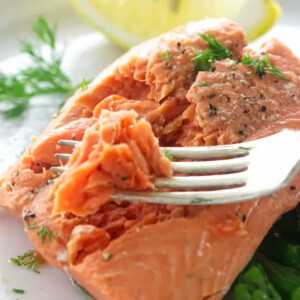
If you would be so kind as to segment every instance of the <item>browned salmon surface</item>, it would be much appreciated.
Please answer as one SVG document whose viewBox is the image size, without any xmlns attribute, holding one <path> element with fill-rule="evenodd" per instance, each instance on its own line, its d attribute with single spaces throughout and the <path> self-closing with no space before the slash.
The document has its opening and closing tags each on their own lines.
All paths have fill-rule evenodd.
<svg viewBox="0 0 300 300">
<path fill-rule="evenodd" d="M 227 20 L 207 20 L 188 24 L 134 48 L 101 73 L 90 85 L 86 91 L 79 91 L 67 102 L 59 116 L 51 122 L 44 132 L 26 152 L 16 166 L 8 170 L 1 182 L 0 205 L 18 216 L 23 216 L 26 230 L 32 243 L 49 263 L 63 269 L 80 283 L 98 300 L 215 300 L 222 299 L 238 274 L 242 271 L 271 227 L 282 214 L 294 208 L 299 201 L 300 174 L 291 183 L 296 189 L 285 188 L 271 197 L 235 204 L 211 206 L 178 206 L 149 204 L 109 200 L 109 196 L 117 188 L 153 189 L 154 176 L 170 176 L 170 164 L 159 152 L 158 145 L 183 146 L 220 145 L 250 140 L 273 134 L 284 128 L 300 128 L 300 62 L 287 47 L 274 39 L 256 49 L 245 48 L 246 44 L 244 34 L 239 26 Z M 207 44 L 197 33 L 211 33 L 233 53 L 233 58 L 215 62 L 210 72 L 195 72 L 194 47 L 200 51 L 206 49 Z M 76 148 L 68 165 L 68 171 L 57 179 L 54 186 L 45 184 L 56 176 L 48 167 L 61 163 L 54 158 L 54 153 L 68 151 L 56 143 L 61 138 L 84 140 L 83 144 Z M 260 57 L 268 53 L 271 64 L 283 72 L 287 79 L 282 79 L 268 73 L 260 76 L 247 66 L 233 63 L 240 60 L 244 53 L 249 53 L 251 57 Z M 42 225 L 52 231 L 55 238 L 51 241 L 47 236 L 43 243 L 37 232 Z M 173 59 L 166 59 L 160 54 L 168 50 Z M 31 224 L 39 224 L 37 228 L 27 228 Z M 122 177 L 131 179 L 122 181 Z"/>
</svg>

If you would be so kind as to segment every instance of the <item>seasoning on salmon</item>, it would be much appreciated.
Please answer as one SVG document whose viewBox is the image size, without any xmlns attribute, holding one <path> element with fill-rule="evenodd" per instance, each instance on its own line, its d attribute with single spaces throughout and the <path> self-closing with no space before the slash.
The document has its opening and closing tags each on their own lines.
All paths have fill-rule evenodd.
<svg viewBox="0 0 300 300">
<path fill-rule="evenodd" d="M 157 139 L 154 136 L 150 124 L 143 119 L 137 120 L 138 115 L 134 110 L 112 112 L 103 109 L 96 123 L 86 130 L 82 143 L 76 147 L 67 165 L 67 170 L 55 183 L 52 192 L 54 195 L 54 214 L 65 212 L 70 212 L 76 215 L 83 216 L 97 212 L 101 205 L 107 202 L 115 189 L 144 190 L 153 190 L 154 186 L 153 181 L 155 176 L 170 176 L 171 172 L 170 162 L 160 151 Z"/>
</svg>

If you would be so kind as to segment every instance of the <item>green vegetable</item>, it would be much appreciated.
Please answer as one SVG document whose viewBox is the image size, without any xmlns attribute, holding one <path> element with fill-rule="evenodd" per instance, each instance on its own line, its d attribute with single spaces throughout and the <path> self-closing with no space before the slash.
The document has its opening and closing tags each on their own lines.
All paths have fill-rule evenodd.
<svg viewBox="0 0 300 300">
<path fill-rule="evenodd" d="M 286 267 L 279 264 L 269 259 L 262 255 L 257 253 L 255 256 L 256 258 L 261 264 L 264 268 L 269 279 L 279 292 L 284 300 L 288 300 L 294 295 L 299 293 L 300 283 L 300 271 L 290 267 Z"/>
<path fill-rule="evenodd" d="M 257 74 L 258 72 L 259 77 L 262 78 L 264 74 L 268 72 L 282 79 L 286 79 L 285 75 L 277 68 L 271 66 L 268 56 L 268 54 L 265 54 L 265 56 L 259 59 L 254 58 L 250 58 L 249 54 L 245 54 L 243 58 L 241 59 L 241 63 L 246 65 L 249 67 L 253 66 L 255 67 L 254 69 Z"/>
<path fill-rule="evenodd" d="M 233 286 L 231 290 L 231 294 L 234 300 L 282 300 L 279 294 L 275 289 L 268 279 L 262 267 L 258 262 L 252 261 L 246 268 L 239 276 Z"/>
<path fill-rule="evenodd" d="M 287 213 L 282 216 L 281 217 L 275 225 L 276 230 L 285 238 L 291 243 L 295 244 L 300 245 L 300 203 L 295 209 Z"/>
<path fill-rule="evenodd" d="M 300 298 L 300 288 L 298 288 L 294 290 L 291 295 L 291 300 L 299 300 Z"/>
<path fill-rule="evenodd" d="M 15 264 L 19 266 L 23 266 L 37 273 L 39 273 L 37 270 L 37 259 L 34 253 L 28 252 L 27 252 L 22 255 L 23 256 L 19 256 L 16 258 L 11 258 L 10 261 Z"/>
<path fill-rule="evenodd" d="M 12 291 L 13 293 L 20 294 L 24 294 L 25 291 L 21 289 L 19 289 L 13 288 Z"/>
<path fill-rule="evenodd" d="M 266 256 L 271 259 L 286 266 L 294 267 L 300 270 L 300 245 L 291 244 L 287 242 L 283 235 L 275 229 L 272 229 L 266 237 L 262 243 L 260 247 L 260 251 Z"/>
<path fill-rule="evenodd" d="M 194 49 L 195 55 L 196 56 L 190 60 L 195 61 L 196 61 L 196 63 L 195 67 L 196 71 L 208 71 L 212 68 L 212 63 L 217 60 L 221 60 L 227 58 L 231 58 L 233 57 L 233 53 L 223 45 L 219 42 L 216 39 L 213 34 L 209 34 L 205 35 L 203 34 L 199 34 L 199 36 L 203 38 L 207 43 L 208 44 L 208 48 L 200 53 L 197 49 Z"/>
<path fill-rule="evenodd" d="M 53 232 L 48 229 L 49 228 L 45 226 L 41 226 L 43 227 L 38 231 L 37 230 L 37 235 L 41 237 L 41 240 L 43 244 L 46 238 L 47 235 L 50 241 L 51 242 L 54 237 L 54 236 Z"/>
<path fill-rule="evenodd" d="M 61 57 L 57 54 L 56 47 L 55 33 L 54 29 L 50 28 L 46 20 L 40 17 L 33 26 L 32 29 L 35 37 L 38 43 L 34 43 L 27 41 L 21 43 L 21 51 L 29 55 L 32 61 L 31 66 L 24 69 L 13 75 L 7 75 L 0 73 L 0 104 L 2 101 L 1 112 L 7 117 L 16 117 L 22 114 L 28 107 L 30 99 L 35 96 L 53 93 L 73 93 L 76 87 L 72 86 L 69 78 L 65 75 L 61 69 Z M 43 53 L 50 52 L 47 56 Z"/>
</svg>

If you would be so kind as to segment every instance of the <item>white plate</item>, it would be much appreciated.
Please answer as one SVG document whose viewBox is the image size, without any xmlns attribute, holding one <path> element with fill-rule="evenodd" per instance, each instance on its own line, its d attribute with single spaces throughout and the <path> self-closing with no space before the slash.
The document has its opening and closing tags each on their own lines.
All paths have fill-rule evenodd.
<svg viewBox="0 0 300 300">
<path fill-rule="evenodd" d="M 48 266 L 39 268 L 42 273 L 38 274 L 14 265 L 8 262 L 10 258 L 22 254 L 28 250 L 33 249 L 24 232 L 22 223 L 16 220 L 0 209 L 0 300 L 9 300 L 21 299 L 28 300 L 46 300 L 61 299 L 83 300 L 88 298 L 72 286 L 67 276 L 59 270 Z M 29 113 L 24 117 L 13 120 L 4 120 L 0 118 L 0 174 L 11 164 L 16 160 L 25 147 L 30 144 L 30 136 L 39 134 L 43 129 L 56 111 L 52 101 L 57 101 L 57 96 L 38 98 L 32 101 Z M 122 51 L 110 43 L 100 34 L 93 33 L 81 37 L 73 42 L 65 52 L 64 69 L 76 82 L 80 82 L 82 78 L 92 78 L 108 64 L 120 55 Z M 293 4 L 299 0 L 285 2 L 290 5 L 290 13 L 286 12 L 280 24 L 260 40 L 266 39 L 270 37 L 276 37 L 290 46 L 300 56 L 300 42 L 298 38 L 300 33 L 300 27 L 297 27 L 299 13 L 293 10 Z M 22 56 L 17 56 L 5 62 L 0 65 L 0 70 L 12 71 L 26 59 Z M 12 293 L 12 288 L 25 289 L 25 295 L 19 295 Z"/>
</svg>

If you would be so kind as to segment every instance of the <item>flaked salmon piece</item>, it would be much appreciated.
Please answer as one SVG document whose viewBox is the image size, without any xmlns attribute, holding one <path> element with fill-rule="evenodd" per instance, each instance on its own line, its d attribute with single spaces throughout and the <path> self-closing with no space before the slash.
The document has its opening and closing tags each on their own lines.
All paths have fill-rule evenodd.
<svg viewBox="0 0 300 300">
<path fill-rule="evenodd" d="M 137 112 L 136 123 L 145 126 L 151 140 L 154 134 L 159 140 L 160 145 L 214 145 L 253 139 L 272 134 L 283 128 L 300 126 L 300 116 L 298 100 L 300 62 L 286 47 L 276 41 L 271 41 L 258 49 L 243 48 L 246 44 L 243 31 L 234 23 L 224 20 L 207 20 L 186 25 L 134 48 L 99 75 L 86 91 L 79 91 L 67 102 L 59 116 L 53 120 L 17 165 L 9 171 L 1 182 L 0 195 L 0 205 L 19 215 L 22 208 L 26 231 L 31 241 L 48 262 L 63 269 L 72 276 L 97 299 L 102 300 L 184 300 L 221 300 L 238 274 L 246 265 L 270 228 L 280 215 L 295 207 L 299 200 L 299 173 L 291 184 L 297 189 L 285 188 L 271 197 L 239 204 L 197 207 L 148 204 L 123 201 L 103 201 L 95 213 L 84 216 L 76 202 L 74 211 L 54 215 L 55 198 L 51 186 L 46 185 L 47 179 L 55 176 L 48 168 L 47 155 L 53 155 L 48 151 L 41 160 L 36 160 L 33 153 L 49 141 L 51 135 L 58 139 L 61 132 L 70 134 L 62 128 L 71 122 L 84 118 L 96 119 L 96 125 L 102 122 L 103 115 L 109 110 L 118 115 L 132 109 Z M 195 72 L 195 63 L 190 61 L 195 47 L 200 51 L 208 46 L 197 33 L 211 33 L 233 53 L 233 58 L 239 60 L 245 52 L 257 56 L 268 52 L 271 63 L 285 73 L 288 80 L 284 81 L 268 74 L 261 78 L 250 69 L 238 64 L 235 71 L 228 60 L 216 62 L 212 72 Z M 144 134 L 135 135 L 138 148 L 147 158 L 142 170 L 157 170 L 148 166 L 153 161 Z M 76 150 L 70 162 L 81 166 L 94 143 L 90 141 L 86 149 Z M 50 241 L 47 237 L 43 243 L 37 232 L 41 226 L 46 226 L 56 237 Z M 161 54 L 168 50 L 174 59 L 166 60 Z M 108 158 L 109 172 L 114 171 L 113 159 Z M 15 173 L 20 184 L 16 189 L 12 184 Z M 260 91 L 267 95 L 266 99 L 255 99 Z M 229 93 L 234 101 L 225 101 L 222 95 Z M 281 106 L 280 117 L 273 117 L 277 110 L 276 105 Z M 209 86 L 196 86 L 201 81 L 208 82 Z M 78 199 L 70 188 L 66 194 L 73 193 L 73 202 Z M 27 227 L 31 224 L 38 224 L 37 228 Z M 247 117 L 240 113 L 248 109 Z M 106 180 L 105 188 L 111 192 Z M 104 139 L 113 137 L 110 132 Z M 215 89 L 217 95 L 210 98 Z M 250 86 L 244 85 L 244 81 L 249 82 Z M 246 96 L 249 92 L 252 101 Z M 34 185 L 34 194 L 30 191 Z M 246 97 L 239 97 L 242 92 Z"/>
<path fill-rule="evenodd" d="M 109 201 L 111 195 L 115 189 L 144 190 L 154 190 L 154 186 L 153 181 L 155 176 L 170 176 L 171 172 L 171 167 L 169 159 L 160 153 L 158 141 L 154 136 L 150 124 L 143 119 L 137 120 L 138 115 L 134 110 L 126 111 L 111 112 L 107 110 L 103 110 L 95 124 L 88 128 L 85 133 L 82 143 L 76 147 L 67 165 L 67 170 L 61 177 L 57 179 L 53 187 L 52 193 L 54 194 L 54 214 L 70 212 L 78 216 L 84 216 L 90 214 L 96 213 L 102 205 Z"/>
</svg>

